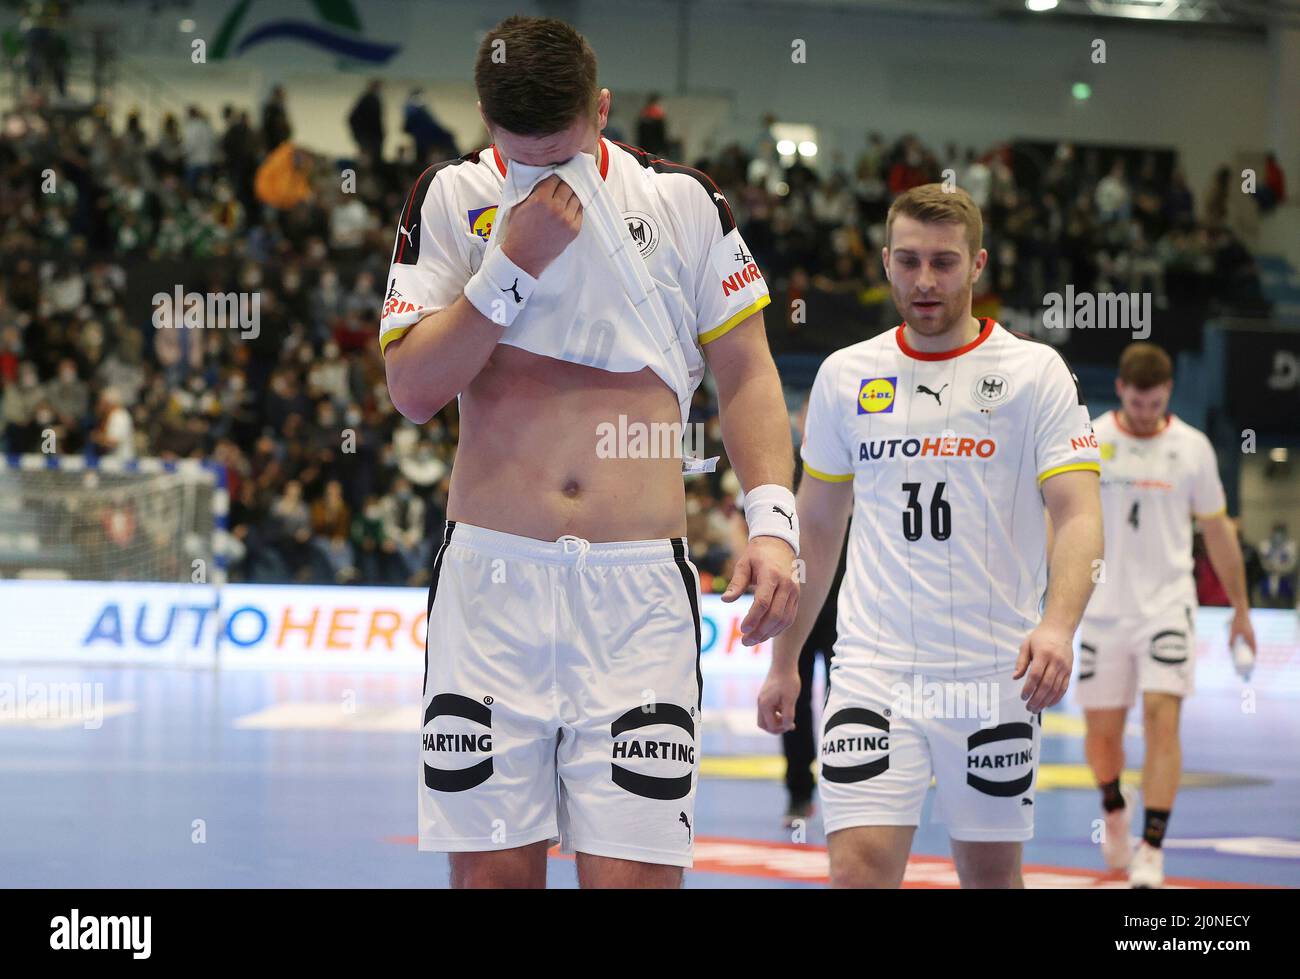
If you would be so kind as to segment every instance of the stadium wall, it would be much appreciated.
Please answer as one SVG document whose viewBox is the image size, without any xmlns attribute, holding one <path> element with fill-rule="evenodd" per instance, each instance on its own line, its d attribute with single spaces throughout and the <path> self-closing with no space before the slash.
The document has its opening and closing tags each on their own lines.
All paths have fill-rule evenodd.
<svg viewBox="0 0 1300 979">
<path fill-rule="evenodd" d="M 727 119 L 689 131 L 686 156 L 696 156 L 734 140 L 752 144 L 764 113 L 819 126 L 827 160 L 838 149 L 851 161 L 871 129 L 890 136 L 913 131 L 938 151 L 949 141 L 982 148 L 998 140 L 1020 137 L 1166 146 L 1178 149 L 1198 197 L 1216 167 L 1239 152 L 1267 149 L 1270 129 L 1268 106 L 1274 69 L 1265 37 L 1195 34 L 1185 30 L 1098 20 L 940 18 L 769 2 L 699 2 L 686 8 L 660 0 L 629 4 L 439 0 L 437 4 L 379 0 L 353 6 L 357 30 L 326 24 L 308 0 L 265 0 L 250 5 L 229 34 L 224 60 L 213 50 L 237 3 L 219 0 L 198 9 L 124 21 L 121 5 L 92 3 L 80 8 L 84 20 L 106 19 L 119 24 L 123 95 L 153 89 L 153 102 L 259 103 L 274 81 L 287 84 L 292 119 L 302 142 L 328 153 L 352 151 L 342 118 L 368 76 L 389 79 L 389 131 L 399 130 L 400 100 L 411 82 L 423 83 L 463 145 L 476 144 L 480 128 L 470 86 L 476 43 L 491 25 L 511 13 L 560 13 L 586 33 L 601 60 L 601 81 L 615 92 L 617 115 L 631 119 L 644 91 L 703 94 L 735 104 Z M 385 60 L 365 61 L 304 37 L 313 32 L 329 39 L 392 50 Z M 192 39 L 205 37 L 210 57 L 205 65 L 190 64 Z M 1069 92 L 1076 80 L 1092 85 L 1092 99 L 1077 104 Z M 299 24 L 299 34 L 265 36 L 269 24 Z M 806 41 L 807 64 L 791 63 L 794 39 Z M 680 127 L 688 109 L 668 103 L 670 126 Z M 1106 64 L 1090 61 L 1095 39 L 1106 41 Z M 192 34 L 176 29 L 181 17 L 194 18 Z"/>
</svg>

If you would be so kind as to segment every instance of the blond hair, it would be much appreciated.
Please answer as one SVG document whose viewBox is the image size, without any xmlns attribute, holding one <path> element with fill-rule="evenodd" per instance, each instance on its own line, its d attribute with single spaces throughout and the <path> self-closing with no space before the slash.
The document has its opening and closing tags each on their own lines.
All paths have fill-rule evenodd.
<svg viewBox="0 0 1300 979">
<path fill-rule="evenodd" d="M 980 210 L 967 191 L 955 187 L 948 191 L 940 183 L 930 183 L 913 188 L 898 196 L 892 204 L 887 215 L 885 241 L 892 248 L 892 226 L 897 215 L 904 215 L 924 223 L 952 223 L 961 224 L 965 230 L 972 261 L 982 247 L 983 222 Z"/>
</svg>

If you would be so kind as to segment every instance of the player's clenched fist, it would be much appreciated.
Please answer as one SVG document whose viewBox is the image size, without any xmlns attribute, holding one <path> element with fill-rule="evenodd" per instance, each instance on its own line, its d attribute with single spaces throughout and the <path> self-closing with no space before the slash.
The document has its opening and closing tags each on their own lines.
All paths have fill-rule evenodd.
<svg viewBox="0 0 1300 979">
<path fill-rule="evenodd" d="M 516 265 L 535 278 L 561 254 L 581 231 L 583 210 L 579 199 L 570 186 L 553 174 L 539 182 L 527 198 L 511 209 L 502 250 Z"/>
</svg>

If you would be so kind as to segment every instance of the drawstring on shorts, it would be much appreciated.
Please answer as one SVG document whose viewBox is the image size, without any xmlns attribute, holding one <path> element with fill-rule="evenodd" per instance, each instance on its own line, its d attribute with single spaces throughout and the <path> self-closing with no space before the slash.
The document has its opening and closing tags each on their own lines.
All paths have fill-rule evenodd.
<svg viewBox="0 0 1300 979">
<path fill-rule="evenodd" d="M 591 546 L 590 541 L 576 536 L 566 534 L 558 538 L 556 542 L 562 544 L 566 556 L 576 554 L 575 569 L 580 572 L 584 572 L 586 568 L 586 558 Z"/>
</svg>

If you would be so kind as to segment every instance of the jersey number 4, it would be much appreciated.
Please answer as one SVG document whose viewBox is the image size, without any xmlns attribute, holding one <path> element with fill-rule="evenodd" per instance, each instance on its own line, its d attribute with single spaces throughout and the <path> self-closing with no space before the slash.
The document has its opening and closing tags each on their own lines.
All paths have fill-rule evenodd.
<svg viewBox="0 0 1300 979">
<path fill-rule="evenodd" d="M 909 541 L 915 541 L 921 538 L 924 532 L 924 515 L 920 497 L 923 483 L 903 483 L 902 488 L 908 495 L 908 501 L 902 515 L 904 536 Z M 934 539 L 942 541 L 949 538 L 951 531 L 951 510 L 949 504 L 942 497 L 946 482 L 937 482 L 929 504 L 930 524 L 930 532 Z"/>
</svg>

